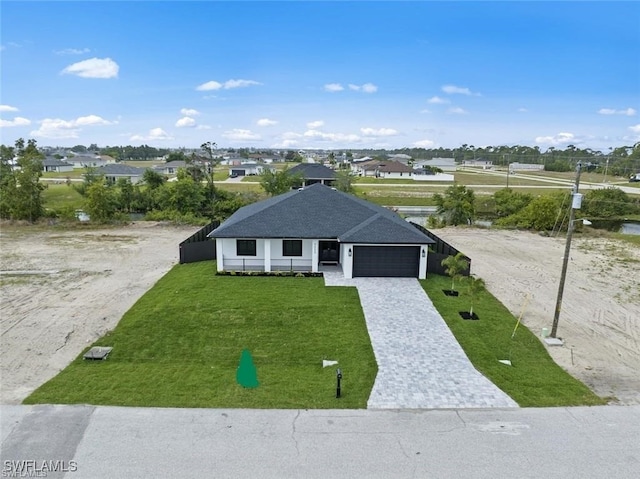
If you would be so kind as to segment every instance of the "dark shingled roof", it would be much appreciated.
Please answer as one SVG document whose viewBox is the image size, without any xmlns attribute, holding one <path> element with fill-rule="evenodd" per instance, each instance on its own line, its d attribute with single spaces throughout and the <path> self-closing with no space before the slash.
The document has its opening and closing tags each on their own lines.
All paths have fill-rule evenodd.
<svg viewBox="0 0 640 479">
<path fill-rule="evenodd" d="M 222 224 L 207 236 L 217 238 L 307 238 L 328 239 L 337 238 L 340 242 L 382 244 L 430 244 L 434 241 L 404 220 L 396 213 L 380 206 L 320 184 L 315 184 L 300 190 L 296 190 L 259 202 L 241 208 Z"/>
<path fill-rule="evenodd" d="M 105 174 L 110 175 L 118 175 L 139 176 L 143 176 L 145 169 L 141 168 L 133 167 L 128 165 L 122 164 L 108 164 L 102 167 L 98 170 Z"/>
<path fill-rule="evenodd" d="M 301 163 L 288 170 L 288 173 L 301 176 L 304 179 L 335 179 L 336 175 L 335 171 L 321 164 L 307 163 Z"/>
</svg>

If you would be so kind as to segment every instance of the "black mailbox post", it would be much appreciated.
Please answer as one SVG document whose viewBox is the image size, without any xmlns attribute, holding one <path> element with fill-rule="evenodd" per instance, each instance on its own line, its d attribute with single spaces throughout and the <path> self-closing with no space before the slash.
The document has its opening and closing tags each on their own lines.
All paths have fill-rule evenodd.
<svg viewBox="0 0 640 479">
<path fill-rule="evenodd" d="M 336 394 L 336 398 L 340 398 L 341 396 L 341 385 L 342 373 L 341 369 L 337 369 L 336 371 L 337 383 Z"/>
</svg>

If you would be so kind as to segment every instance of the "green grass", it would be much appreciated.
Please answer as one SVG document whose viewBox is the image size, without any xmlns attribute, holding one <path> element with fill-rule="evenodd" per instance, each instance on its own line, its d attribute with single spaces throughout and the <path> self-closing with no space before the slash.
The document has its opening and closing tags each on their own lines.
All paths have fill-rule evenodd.
<svg viewBox="0 0 640 479">
<path fill-rule="evenodd" d="M 65 184 L 47 184 L 47 188 L 42 191 L 43 205 L 48 209 L 58 211 L 65 208 L 72 208 L 74 209 L 81 208 L 84 202 L 84 198 L 72 187 Z"/>
<path fill-rule="evenodd" d="M 80 168 L 67 172 L 44 172 L 42 175 L 43 178 L 55 178 L 64 179 L 68 178 L 79 179 L 83 179 L 85 174 L 86 174 L 87 170 L 86 168 Z"/>
<path fill-rule="evenodd" d="M 114 346 L 113 352 L 106 361 L 83 361 L 80 356 L 58 375 L 38 389 L 24 401 L 28 404 L 49 403 L 175 407 L 303 408 L 365 408 L 377 372 L 377 368 L 356 289 L 344 287 L 325 288 L 322 278 L 215 276 L 215 261 L 175 266 L 127 312 L 115 329 L 94 344 L 100 346 Z M 244 348 L 251 350 L 261 385 L 255 389 L 244 389 L 236 383 L 236 369 Z M 342 399 L 335 399 L 335 368 L 321 368 L 322 358 L 338 360 L 344 374 Z"/>
<path fill-rule="evenodd" d="M 539 339 L 523 325 L 519 326 L 513 339 L 512 336 L 517 320 L 499 301 L 486 291 L 480 294 L 473 305 L 473 310 L 479 317 L 479 321 L 465 321 L 458 315 L 459 311 L 469 311 L 471 302 L 464 285 L 456 283 L 456 288 L 461 292 L 459 297 L 448 297 L 441 290 L 451 288 L 451 278 L 430 274 L 429 279 L 421 281 L 423 287 L 446 322 L 474 366 L 523 407 L 537 407 L 595 405 L 605 404 L 604 400 L 598 397 L 579 381 L 571 376 L 554 362 Z M 513 366 L 507 366 L 497 361 L 510 358 Z"/>
</svg>

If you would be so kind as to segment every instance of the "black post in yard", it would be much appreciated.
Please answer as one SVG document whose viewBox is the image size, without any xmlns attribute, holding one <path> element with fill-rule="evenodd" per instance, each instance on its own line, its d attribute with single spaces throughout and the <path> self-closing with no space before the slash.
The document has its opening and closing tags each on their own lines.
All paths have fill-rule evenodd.
<svg viewBox="0 0 640 479">
<path fill-rule="evenodd" d="M 336 394 L 336 398 L 340 398 L 341 396 L 341 385 L 342 373 L 341 369 L 337 369 L 336 371 L 337 383 Z"/>
</svg>

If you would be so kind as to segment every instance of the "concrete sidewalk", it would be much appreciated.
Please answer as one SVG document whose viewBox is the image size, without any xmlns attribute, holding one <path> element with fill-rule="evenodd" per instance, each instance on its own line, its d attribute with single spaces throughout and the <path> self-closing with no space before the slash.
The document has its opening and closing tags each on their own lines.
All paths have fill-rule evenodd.
<svg viewBox="0 0 640 479">
<path fill-rule="evenodd" d="M 166 477 L 197 478 L 370 478 L 539 478 L 636 478 L 640 469 L 640 406 L 615 406 L 564 408 L 405 411 L 359 410 L 243 410 L 54 406 L 0 406 L 2 444 L 0 456 L 5 478 L 19 467 L 41 468 L 44 460 L 70 472 L 48 472 L 46 478 L 95 479 Z"/>
<path fill-rule="evenodd" d="M 326 286 L 355 286 L 358 290 L 375 356 L 378 364 L 378 373 L 367 406 L 373 409 L 424 409 L 518 407 L 513 400 L 474 368 L 450 330 L 417 280 L 413 278 L 363 278 L 345 279 L 339 271 L 324 271 Z"/>
</svg>

